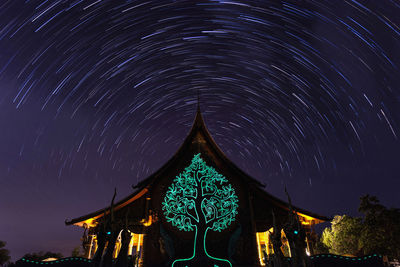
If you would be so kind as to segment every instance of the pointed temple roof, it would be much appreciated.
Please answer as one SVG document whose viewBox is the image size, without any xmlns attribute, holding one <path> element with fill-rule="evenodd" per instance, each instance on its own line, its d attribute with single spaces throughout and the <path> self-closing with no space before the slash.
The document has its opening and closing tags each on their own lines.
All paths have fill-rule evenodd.
<svg viewBox="0 0 400 267">
<path fill-rule="evenodd" d="M 210 134 L 204 122 L 199 106 L 198 106 L 194 122 L 188 135 L 175 154 L 159 169 L 147 178 L 138 183 L 135 187 L 136 191 L 118 202 L 114 206 L 114 211 L 117 211 L 129 205 L 138 206 L 134 208 L 143 210 L 139 205 L 143 206 L 146 202 L 140 201 L 151 189 L 153 185 L 165 174 L 166 170 L 173 168 L 176 164 L 190 152 L 210 151 L 211 157 L 214 161 L 219 162 L 219 166 L 225 166 L 242 179 L 253 188 L 254 200 L 259 203 L 255 204 L 257 210 L 269 210 L 258 212 L 258 220 L 261 221 L 271 217 L 270 210 L 264 208 L 264 205 L 269 204 L 278 207 L 283 210 L 289 211 L 289 203 L 279 199 L 264 191 L 264 185 L 244 172 L 231 161 L 227 157 L 218 146 Z M 91 213 L 65 222 L 66 225 L 74 225 L 82 227 L 86 224 L 89 227 L 97 225 L 97 220 L 110 213 L 110 207 L 107 207 Z M 303 224 L 315 224 L 331 220 L 329 218 L 307 211 L 294 206 L 292 208 L 302 220 Z"/>
</svg>

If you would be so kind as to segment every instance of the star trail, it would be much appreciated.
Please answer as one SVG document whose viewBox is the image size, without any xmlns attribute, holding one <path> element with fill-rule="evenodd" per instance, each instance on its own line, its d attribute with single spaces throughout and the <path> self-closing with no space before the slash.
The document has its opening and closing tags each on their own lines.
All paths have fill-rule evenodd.
<svg viewBox="0 0 400 267">
<path fill-rule="evenodd" d="M 296 205 L 329 216 L 340 213 L 356 214 L 359 195 L 368 193 L 377 195 L 385 205 L 398 206 L 400 200 L 393 184 L 398 182 L 399 166 L 398 162 L 400 119 L 400 49 L 400 3 L 396 1 L 315 0 L 301 1 L 144 1 L 96 0 L 64 1 L 2 0 L 0 4 L 0 112 L 1 133 L 0 144 L 0 208 L 5 220 L 0 220 L 0 237 L 9 243 L 13 257 L 40 250 L 60 250 L 66 255 L 80 242 L 76 229 L 63 227 L 63 219 L 79 216 L 107 205 L 116 186 L 120 198 L 131 192 L 131 187 L 155 171 L 173 155 L 189 131 L 195 115 L 198 94 L 203 115 L 211 134 L 229 158 L 245 171 L 265 184 L 268 192 L 284 199 L 284 185 L 288 188 Z"/>
</svg>

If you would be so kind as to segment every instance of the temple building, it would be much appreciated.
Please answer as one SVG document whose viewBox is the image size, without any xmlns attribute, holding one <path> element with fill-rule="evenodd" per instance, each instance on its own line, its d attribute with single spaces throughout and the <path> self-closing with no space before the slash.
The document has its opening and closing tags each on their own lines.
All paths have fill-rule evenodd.
<svg viewBox="0 0 400 267">
<path fill-rule="evenodd" d="M 295 257 L 299 250 L 312 256 L 315 239 L 314 225 L 327 221 L 327 218 L 294 206 L 273 196 L 265 191 L 263 184 L 248 175 L 231 162 L 214 141 L 207 129 L 199 108 L 190 132 L 176 153 L 158 170 L 135 186 L 135 192 L 114 204 L 114 198 L 110 206 L 66 222 L 66 225 L 74 225 L 84 228 L 83 243 L 87 259 L 99 260 L 107 255 L 118 261 L 121 255 L 133 255 L 137 266 L 264 266 L 272 255 L 279 253 L 286 257 Z"/>
</svg>

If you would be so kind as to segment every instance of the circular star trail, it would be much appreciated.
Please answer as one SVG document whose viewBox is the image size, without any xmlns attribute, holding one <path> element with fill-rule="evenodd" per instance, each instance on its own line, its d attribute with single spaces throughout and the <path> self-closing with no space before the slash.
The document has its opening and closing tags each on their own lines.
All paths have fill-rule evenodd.
<svg viewBox="0 0 400 267">
<path fill-rule="evenodd" d="M 356 203 L 360 193 L 369 192 L 386 196 L 374 186 L 380 178 L 388 185 L 399 170 L 395 158 L 398 149 L 400 100 L 399 90 L 400 44 L 400 4 L 395 1 L 237 1 L 111 1 L 99 0 L 51 1 L 10 0 L 0 2 L 0 118 L 2 128 L 0 155 L 1 184 L 15 192 L 22 188 L 45 202 L 50 200 L 66 207 L 71 198 L 78 203 L 87 203 L 82 213 L 100 208 L 109 201 L 114 186 L 123 194 L 131 192 L 130 186 L 145 178 L 170 158 L 185 138 L 193 121 L 199 94 L 201 109 L 210 132 L 225 153 L 241 168 L 265 184 L 271 194 L 284 196 L 282 184 L 287 184 L 299 202 L 323 212 L 323 207 L 313 205 L 312 195 L 323 198 L 331 188 L 338 193 L 343 192 Z M 331 207 L 328 213 L 346 204 L 326 200 L 323 205 Z M 81 215 L 76 210 L 59 216 Z M 365 188 L 350 190 L 365 184 Z"/>
</svg>

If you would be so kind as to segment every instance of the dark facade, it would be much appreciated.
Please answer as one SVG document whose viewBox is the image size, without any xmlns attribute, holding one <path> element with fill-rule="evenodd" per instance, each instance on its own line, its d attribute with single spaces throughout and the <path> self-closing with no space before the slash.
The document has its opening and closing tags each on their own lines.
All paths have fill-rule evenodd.
<svg viewBox="0 0 400 267">
<path fill-rule="evenodd" d="M 152 175 L 138 184 L 134 193 L 122 200 L 104 209 L 66 222 L 67 225 L 77 225 L 86 229 L 87 257 L 92 258 L 96 249 L 103 249 L 98 240 L 100 232 L 105 232 L 114 237 L 116 245 L 113 253 L 115 258 L 123 245 L 117 236 L 123 228 L 133 234 L 140 234 L 144 241 L 136 240 L 136 251 L 140 246 L 140 266 L 155 266 L 180 265 L 185 266 L 185 262 L 176 259 L 189 259 L 196 254 L 192 261 L 197 260 L 203 264 L 216 262 L 218 266 L 257 266 L 263 263 L 261 256 L 266 253 L 269 242 L 260 240 L 256 233 L 266 232 L 273 227 L 280 229 L 290 220 L 292 213 L 305 232 L 306 241 L 312 240 L 312 225 L 328 220 L 328 218 L 314 214 L 296 207 L 292 207 L 288 203 L 276 198 L 264 191 L 262 184 L 242 171 L 228 159 L 216 144 L 207 129 L 199 109 L 191 130 L 184 142 L 172 158 L 168 162 Z M 206 231 L 207 235 L 201 243 L 207 252 L 202 254 L 201 249 L 194 240 L 198 229 L 198 236 L 204 236 L 201 232 L 202 225 L 215 214 L 221 214 L 214 208 L 205 208 L 206 202 L 202 203 L 202 214 L 195 216 L 207 218 L 203 223 L 199 222 L 196 231 L 187 230 L 179 220 L 175 225 L 167 219 L 165 204 L 167 191 L 171 188 L 175 178 L 193 163 L 194 156 L 198 154 L 207 166 L 226 178 L 228 184 L 232 187 L 237 198 L 237 206 L 233 206 L 223 199 L 220 209 L 231 214 L 226 226 L 221 229 L 213 226 L 217 231 Z M 201 204 L 196 200 L 187 204 L 188 209 Z M 114 244 L 111 236 L 107 244 Z M 192 215 L 191 223 L 196 222 Z M 221 227 L 222 218 L 219 222 Z"/>
</svg>

